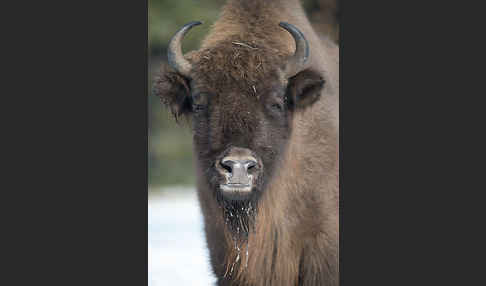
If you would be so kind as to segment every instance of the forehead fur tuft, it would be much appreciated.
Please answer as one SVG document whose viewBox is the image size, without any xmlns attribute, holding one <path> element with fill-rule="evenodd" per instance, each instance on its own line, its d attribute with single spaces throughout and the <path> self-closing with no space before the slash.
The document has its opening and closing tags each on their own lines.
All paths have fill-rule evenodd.
<svg viewBox="0 0 486 286">
<path fill-rule="evenodd" d="M 230 40 L 220 43 L 217 46 L 201 50 L 198 54 L 195 64 L 195 76 L 202 82 L 215 92 L 220 94 L 230 91 L 236 91 L 241 92 L 247 95 L 257 95 L 259 90 L 265 86 L 270 80 L 278 80 L 278 75 L 276 71 L 281 67 L 285 56 L 276 49 L 269 49 L 250 42 L 250 43 L 236 39 L 230 39 Z"/>
</svg>

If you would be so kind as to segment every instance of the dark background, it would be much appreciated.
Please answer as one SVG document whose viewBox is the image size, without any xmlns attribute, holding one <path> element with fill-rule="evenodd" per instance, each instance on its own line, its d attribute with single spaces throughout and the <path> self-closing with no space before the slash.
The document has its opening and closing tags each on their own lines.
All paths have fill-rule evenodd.
<svg viewBox="0 0 486 286">
<path fill-rule="evenodd" d="M 183 122 L 177 125 L 165 108 L 161 104 L 157 97 L 149 95 L 149 156 L 148 160 L 149 168 L 149 189 L 152 193 L 164 186 L 173 185 L 194 185 L 194 174 L 192 160 L 192 139 L 189 127 Z M 174 33 L 182 26 L 188 22 L 198 20 L 205 24 L 194 29 L 185 37 L 183 47 L 184 52 L 197 49 L 200 42 L 209 31 L 210 26 L 217 18 L 222 6 L 227 0 L 209 0 L 203 1 L 189 0 L 166 1 L 162 0 L 149 0 L 149 21 L 148 25 L 149 35 L 149 75 L 150 87 L 157 71 L 166 60 L 166 51 L 168 42 Z M 339 39 L 338 0 L 303 0 L 303 5 L 314 27 L 319 34 L 332 38 L 337 43 Z"/>
</svg>

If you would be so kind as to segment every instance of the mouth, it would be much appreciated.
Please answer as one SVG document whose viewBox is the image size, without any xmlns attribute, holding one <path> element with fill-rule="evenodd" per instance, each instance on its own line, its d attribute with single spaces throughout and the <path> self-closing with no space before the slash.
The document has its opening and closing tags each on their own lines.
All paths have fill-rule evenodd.
<svg viewBox="0 0 486 286">
<path fill-rule="evenodd" d="M 231 200 L 244 200 L 248 198 L 252 191 L 252 185 L 250 184 L 234 184 L 229 183 L 227 184 L 220 184 L 220 189 L 224 197 Z"/>
<path fill-rule="evenodd" d="M 249 184 L 227 183 L 229 184 L 220 184 L 220 187 L 223 192 L 240 192 L 247 193 L 251 192 L 251 185 Z"/>
</svg>

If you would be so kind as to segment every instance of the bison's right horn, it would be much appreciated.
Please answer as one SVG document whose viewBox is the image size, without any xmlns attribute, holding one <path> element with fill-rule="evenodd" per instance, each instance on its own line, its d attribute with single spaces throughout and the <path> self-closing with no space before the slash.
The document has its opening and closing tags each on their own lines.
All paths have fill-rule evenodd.
<svg viewBox="0 0 486 286">
<path fill-rule="evenodd" d="M 280 22 L 279 25 L 290 33 L 295 40 L 296 48 L 294 55 L 290 57 L 284 70 L 287 77 L 288 78 L 292 77 L 302 70 L 309 57 L 309 45 L 302 32 L 297 28 L 293 25 L 285 22 Z"/>
<path fill-rule="evenodd" d="M 199 21 L 195 21 L 184 25 L 183 27 L 179 29 L 171 39 L 169 43 L 168 51 L 167 56 L 168 54 L 168 63 L 177 71 L 181 74 L 185 76 L 189 77 L 192 68 L 192 64 L 184 58 L 181 45 L 182 40 L 187 32 L 194 26 L 202 24 L 203 23 Z"/>
</svg>

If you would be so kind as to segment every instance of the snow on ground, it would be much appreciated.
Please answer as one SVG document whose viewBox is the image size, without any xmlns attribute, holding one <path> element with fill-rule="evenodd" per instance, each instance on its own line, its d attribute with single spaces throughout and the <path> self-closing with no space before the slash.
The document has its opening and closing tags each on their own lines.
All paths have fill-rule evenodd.
<svg viewBox="0 0 486 286">
<path fill-rule="evenodd" d="M 179 190 L 165 191 L 163 195 L 150 195 L 148 203 L 148 286 L 166 286 L 174 285 L 178 286 L 189 285 L 200 286 L 214 285 L 216 280 L 211 271 L 203 228 L 203 222 L 195 190 Z"/>
</svg>

